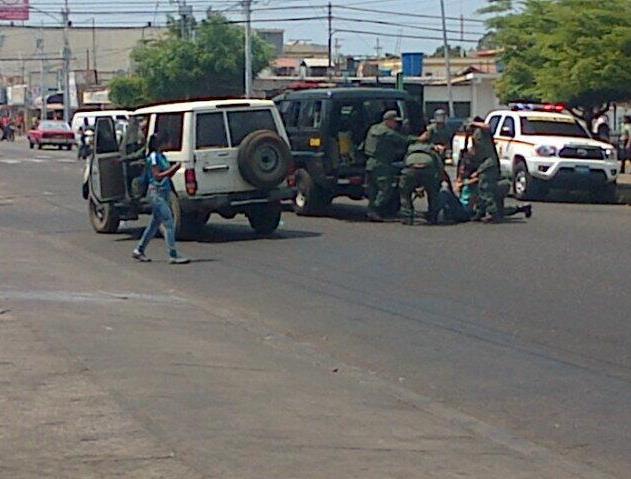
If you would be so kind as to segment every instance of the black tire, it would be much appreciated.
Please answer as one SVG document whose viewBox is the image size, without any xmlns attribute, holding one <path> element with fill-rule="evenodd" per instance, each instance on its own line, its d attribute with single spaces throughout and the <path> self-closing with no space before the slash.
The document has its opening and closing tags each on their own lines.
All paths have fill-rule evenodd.
<svg viewBox="0 0 631 479">
<path fill-rule="evenodd" d="M 524 162 L 520 162 L 515 166 L 513 178 L 513 186 L 514 196 L 518 199 L 523 201 L 528 200 L 534 200 L 543 198 L 547 193 L 545 186 L 541 184 L 541 181 L 532 177 L 528 171 L 527 167 Z"/>
<path fill-rule="evenodd" d="M 169 204 L 173 215 L 175 230 L 175 236 L 176 240 L 186 240 L 196 236 L 207 222 L 210 216 L 210 212 L 204 213 L 195 212 L 193 213 L 182 211 L 178 196 L 175 193 L 171 192 L 169 196 Z M 161 234 L 164 236 L 163 228 L 161 225 L 160 230 Z"/>
<path fill-rule="evenodd" d="M 330 195 L 327 195 L 325 191 L 314 182 L 310 174 L 304 169 L 300 169 L 295 172 L 296 187 L 297 193 L 293 201 L 293 207 L 295 212 L 299 215 L 312 215 L 320 213 L 331 201 Z"/>
<path fill-rule="evenodd" d="M 260 189 L 272 189 L 279 185 L 287 176 L 291 162 L 291 153 L 288 145 L 279 135 L 272 131 L 266 130 L 258 130 L 246 136 L 240 145 L 238 155 L 238 165 L 241 175 L 247 182 Z"/>
<path fill-rule="evenodd" d="M 591 192 L 592 200 L 597 203 L 606 204 L 613 204 L 618 203 L 618 197 L 617 184 L 614 182 L 606 185 Z"/>
<path fill-rule="evenodd" d="M 97 233 L 104 234 L 112 234 L 117 232 L 120 222 L 118 215 L 112 205 L 108 203 L 101 204 L 97 202 L 93 198 L 89 198 L 89 217 L 92 227 Z"/>
<path fill-rule="evenodd" d="M 246 214 L 251 227 L 259 234 L 268 235 L 274 232 L 279 227 L 282 212 L 282 208 L 280 202 L 275 202 L 256 206 L 255 206 Z"/>
</svg>

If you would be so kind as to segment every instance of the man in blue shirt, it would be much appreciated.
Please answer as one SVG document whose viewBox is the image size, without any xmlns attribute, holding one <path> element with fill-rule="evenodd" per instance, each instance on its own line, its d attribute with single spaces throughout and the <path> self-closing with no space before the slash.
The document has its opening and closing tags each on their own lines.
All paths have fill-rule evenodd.
<svg viewBox="0 0 631 479">
<path fill-rule="evenodd" d="M 152 216 L 150 224 L 144 231 L 139 243 L 132 253 L 132 257 L 141 262 L 147 262 L 152 261 L 144 253 L 149 242 L 156 234 L 160 225 L 163 224 L 165 228 L 165 240 L 171 264 L 188 264 L 190 260 L 178 254 L 175 245 L 175 228 L 173 216 L 169 203 L 169 197 L 172 191 L 171 177 L 180 169 L 181 163 L 170 164 L 160 149 L 158 134 L 154 134 L 149 138 L 148 150 L 149 154 L 146 159 L 146 175 L 148 182 L 148 194 L 152 208 Z"/>
</svg>

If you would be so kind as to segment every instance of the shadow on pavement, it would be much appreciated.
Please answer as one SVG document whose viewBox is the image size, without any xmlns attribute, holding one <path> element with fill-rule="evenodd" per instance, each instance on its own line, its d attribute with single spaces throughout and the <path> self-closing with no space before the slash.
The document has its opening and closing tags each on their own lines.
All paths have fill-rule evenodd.
<svg viewBox="0 0 631 479">
<path fill-rule="evenodd" d="M 208 224 L 198 231 L 187 234 L 184 238 L 178 239 L 178 242 L 219 243 L 224 243 L 250 241 L 265 239 L 270 240 L 290 240 L 319 237 L 321 233 L 280 229 L 269 235 L 264 235 L 254 232 L 249 226 L 243 225 L 213 224 Z M 125 235 L 114 240 L 118 242 L 133 241 L 138 241 L 144 231 L 144 227 L 130 227 L 120 229 L 119 234 Z"/>
</svg>

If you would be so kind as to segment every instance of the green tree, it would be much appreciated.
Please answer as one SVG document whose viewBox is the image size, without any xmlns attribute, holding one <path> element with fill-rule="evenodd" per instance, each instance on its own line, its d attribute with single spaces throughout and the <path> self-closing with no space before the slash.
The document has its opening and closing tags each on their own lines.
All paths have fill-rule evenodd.
<svg viewBox="0 0 631 479">
<path fill-rule="evenodd" d="M 120 104 L 129 102 L 129 97 L 136 98 L 143 97 L 148 102 L 153 102 L 212 97 L 238 96 L 242 95 L 244 84 L 244 33 L 242 28 L 230 23 L 222 15 L 215 15 L 197 25 L 193 39 L 188 40 L 181 38 L 178 28 L 171 28 L 168 34 L 158 40 L 141 43 L 132 51 L 131 57 L 135 65 L 135 73 L 124 80 L 117 79 L 113 82 L 117 89 L 111 93 L 113 101 Z M 273 48 L 255 35 L 252 42 L 253 57 L 253 71 L 255 75 L 268 65 L 273 56 Z M 124 92 L 123 85 L 134 86 L 134 94 Z"/>
<path fill-rule="evenodd" d="M 453 47 L 448 45 L 448 51 L 450 57 L 461 57 L 466 56 L 466 52 L 460 45 Z M 439 46 L 431 56 L 432 57 L 444 57 L 444 53 L 445 49 L 444 46 Z"/>
<path fill-rule="evenodd" d="M 500 99 L 504 102 L 518 99 L 567 103 L 578 116 L 590 122 L 609 107 L 610 102 L 631 99 L 631 2 L 627 0 L 524 0 L 517 2 L 506 0 L 491 1 L 485 12 L 497 15 L 489 21 L 489 26 L 494 29 L 498 46 L 503 50 L 501 59 L 505 66 L 504 73 L 497 86 Z"/>
<path fill-rule="evenodd" d="M 145 89 L 146 85 L 143 79 L 135 76 L 129 77 L 120 76 L 115 78 L 109 83 L 110 91 L 110 97 L 116 106 L 128 109 L 134 109 L 150 101 Z"/>
</svg>

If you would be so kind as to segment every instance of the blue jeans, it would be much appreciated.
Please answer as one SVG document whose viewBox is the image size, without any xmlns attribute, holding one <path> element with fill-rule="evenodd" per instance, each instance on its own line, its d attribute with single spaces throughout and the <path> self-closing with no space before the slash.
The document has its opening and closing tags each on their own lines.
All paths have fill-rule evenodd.
<svg viewBox="0 0 631 479">
<path fill-rule="evenodd" d="M 160 225 L 163 224 L 165 228 L 165 241 L 168 253 L 170 257 L 177 257 L 177 252 L 175 246 L 175 226 L 172 212 L 168 200 L 168 192 L 161 191 L 150 185 L 148 193 L 152 207 L 152 215 L 151 222 L 145 230 L 137 246 L 137 250 L 143 253 L 151 239 L 155 237 Z"/>
</svg>

